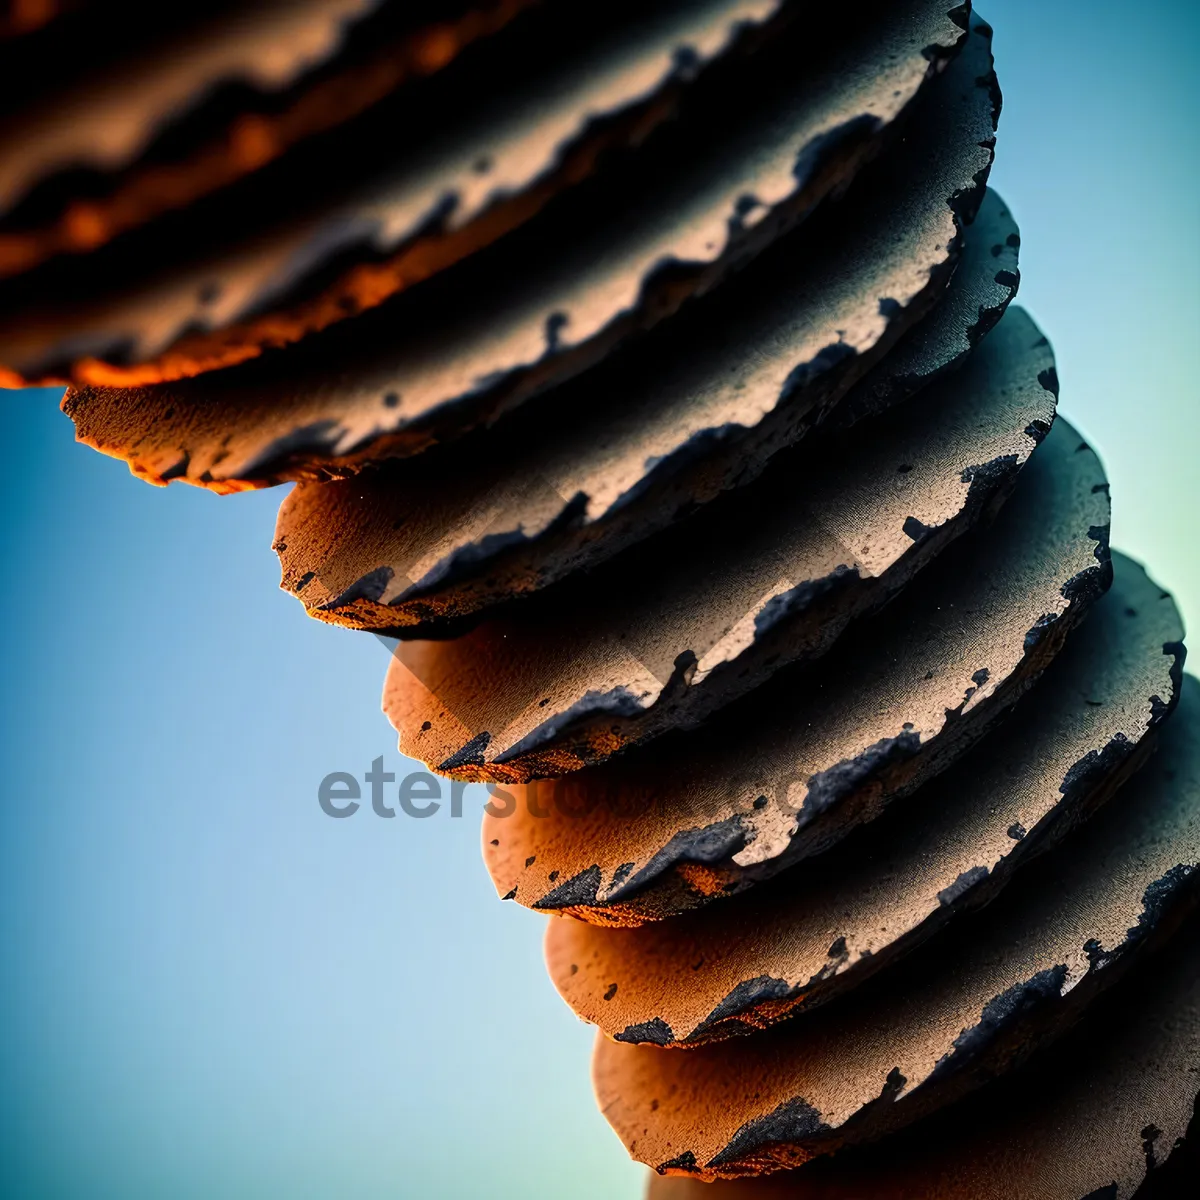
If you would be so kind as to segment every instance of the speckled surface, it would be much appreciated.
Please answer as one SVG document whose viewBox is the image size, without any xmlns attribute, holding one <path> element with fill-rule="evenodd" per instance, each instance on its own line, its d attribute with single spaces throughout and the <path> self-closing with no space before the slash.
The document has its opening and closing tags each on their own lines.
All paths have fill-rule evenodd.
<svg viewBox="0 0 1200 1200">
<path fill-rule="evenodd" d="M 140 276 L 59 321 L 76 336 L 81 325 L 93 333 L 91 352 L 108 363 L 80 367 L 85 377 L 137 383 L 181 377 L 235 364 L 346 319 L 427 278 L 528 220 L 558 193 L 590 174 L 603 151 L 638 142 L 673 113 L 686 86 L 722 59 L 753 48 L 796 9 L 779 0 L 709 0 L 700 6 L 660 9 L 609 32 L 606 40 L 514 90 L 504 103 L 470 110 L 408 155 L 383 154 L 381 167 L 322 209 L 289 212 L 265 228 L 252 227 L 213 256 L 186 260 Z M 64 355 L 43 333 L 41 356 L 49 364 Z M 113 341 L 113 352 L 100 351 L 105 336 Z M 4 264 L 4 238 L 0 232 L 0 272 Z M 489 13 L 491 23 L 500 24 L 501 11 Z M 530 6 L 509 1 L 509 10 Z"/>
<path fill-rule="evenodd" d="M 1019 282 L 1020 233 L 1014 219 L 994 190 L 988 190 L 965 240 L 961 261 L 945 294 L 931 314 L 902 339 L 848 394 L 825 418 L 829 426 L 844 427 L 912 396 L 929 382 L 959 366 L 999 320 L 1016 293 Z"/>
<path fill-rule="evenodd" d="M 819 1160 L 797 1170 L 760 1178 L 708 1183 L 676 1176 L 651 1176 L 646 1200 L 919 1200 L 1181 1200 L 1190 1195 L 1195 1178 L 1200 1120 L 1196 1114 L 1200 1052 L 1200 929 L 1193 919 L 1164 951 L 1098 1004 L 1079 1028 L 1027 1068 L 918 1127 L 869 1149 Z"/>
<path fill-rule="evenodd" d="M 586 229 L 563 229 L 559 241 L 530 246 L 537 256 L 494 267 L 477 285 L 449 288 L 439 302 L 388 305 L 309 339 L 281 358 L 173 384 L 121 391 L 87 388 L 70 393 L 65 404 L 84 442 L 126 459 L 137 474 L 154 481 L 178 477 L 222 490 L 359 469 L 365 462 L 414 453 L 480 424 L 594 364 L 634 332 L 658 323 L 691 296 L 707 291 L 805 217 L 820 200 L 849 181 L 964 35 L 960 9 L 945 0 L 903 0 L 817 60 L 821 66 L 785 82 L 770 78 L 718 144 L 680 164 L 670 179 L 645 180 L 648 192 Z"/>
<path fill-rule="evenodd" d="M 1183 675 L 1182 629 L 1173 601 L 1135 564 L 1108 551 L 1109 486 L 1097 456 L 1055 412 L 1059 383 L 1050 344 L 1014 299 L 1022 236 L 988 182 L 1001 103 L 987 22 L 950 0 L 858 0 L 832 9 L 792 0 L 671 0 L 578 7 L 528 0 L 353 0 L 206 10 L 182 0 L 123 37 L 121 4 L 69 18 L 99 33 L 50 72 L 30 60 L 0 76 L 8 137 L 0 149 L 0 383 L 64 377 L 78 437 L 157 485 L 179 479 L 222 494 L 296 481 L 276 524 L 283 587 L 321 621 L 374 631 L 394 649 L 383 700 L 403 753 L 454 779 L 449 815 L 461 817 L 466 783 L 487 783 L 482 856 L 499 895 L 547 916 L 546 965 L 563 1000 L 598 1031 L 592 1074 L 603 1113 L 634 1158 L 660 1171 L 650 1196 L 991 1197 L 1134 1200 L 1190 1194 L 1200 1162 L 1195 1116 L 1200 874 L 1200 684 Z M 1130 229 L 1111 222 L 1087 250 L 1119 265 Z M 305 703 L 344 707 L 328 688 L 307 689 Z M 380 757 L 363 779 L 380 807 Z"/>
<path fill-rule="evenodd" d="M 988 197 L 959 257 L 959 223 L 973 215 L 990 160 L 995 117 L 987 40 L 976 36 L 920 100 L 911 132 L 835 211 L 823 213 L 697 308 L 617 362 L 528 407 L 475 442 L 339 482 L 301 484 L 283 504 L 276 530 L 284 580 L 313 615 L 333 623 L 419 635 L 592 566 L 728 489 L 752 480 L 772 454 L 800 439 L 837 409 L 845 391 L 857 417 L 903 397 L 960 356 L 998 319 L 1016 289 L 1017 230 L 1000 200 Z M 938 305 L 913 334 L 879 360 L 936 299 Z"/>
<path fill-rule="evenodd" d="M 1114 553 L 1115 580 L 1035 688 L 1019 702 L 1015 714 L 955 766 L 857 838 L 724 904 L 635 929 L 602 928 L 569 918 L 550 922 L 545 951 L 552 980 L 576 1013 L 619 1041 L 687 1044 L 745 1033 L 826 1002 L 886 967 L 940 929 L 953 915 L 991 900 L 1024 862 L 1053 845 L 1141 766 L 1179 697 L 1183 627 L 1174 603 L 1135 563 Z"/>
<path fill-rule="evenodd" d="M 727 894 L 824 848 L 948 765 L 1037 677 L 1091 602 L 1108 587 L 1111 571 L 1107 548 L 1108 496 L 1100 463 L 1060 417 L 1023 472 L 1017 489 L 988 531 L 931 567 L 876 623 L 864 623 L 812 672 L 784 672 L 692 733 L 655 743 L 551 785 L 506 785 L 483 827 L 484 857 L 499 892 L 529 906 L 564 909 L 602 923 L 637 923 Z M 468 774 L 469 762 L 446 768 Z"/>
<path fill-rule="evenodd" d="M 851 620 L 882 605 L 952 541 L 999 506 L 1055 416 L 1054 357 L 1037 327 L 1020 309 L 1012 310 L 967 366 L 911 411 L 907 408 L 844 442 L 813 446 L 811 455 L 783 460 L 744 496 L 612 567 L 452 640 L 408 641 L 396 650 L 383 706 L 400 733 L 400 750 L 435 767 L 460 758 L 485 729 L 491 735 L 467 765 L 476 777 L 518 782 L 592 765 L 671 729 L 691 727 L 791 662 L 816 658 L 829 649 Z"/>
<path fill-rule="evenodd" d="M 1200 686 L 1188 676 L 1176 721 L 1167 722 L 1156 761 L 1081 830 L 1029 869 L 983 914 L 838 1004 L 764 1033 L 687 1051 L 623 1044 L 600 1038 L 593 1065 L 600 1106 L 632 1154 L 652 1166 L 708 1175 L 733 1175 L 798 1164 L 816 1154 L 902 1126 L 1003 1071 L 1075 1017 L 1094 996 L 1135 967 L 1141 952 L 1195 905 L 1200 874 Z"/>
</svg>

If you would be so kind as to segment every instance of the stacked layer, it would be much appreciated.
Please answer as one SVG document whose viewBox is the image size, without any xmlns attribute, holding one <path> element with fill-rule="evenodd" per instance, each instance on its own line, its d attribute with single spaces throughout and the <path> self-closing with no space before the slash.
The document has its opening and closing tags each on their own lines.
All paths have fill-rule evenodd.
<svg viewBox="0 0 1200 1200">
<path fill-rule="evenodd" d="M 398 638 L 383 697 L 403 751 L 453 779 L 488 783 L 483 854 L 501 895 L 547 914 L 550 975 L 569 1006 L 601 1030 L 593 1070 L 603 1112 L 636 1159 L 740 1196 L 989 1195 L 1180 1194 L 1197 1055 L 1195 908 L 1200 859 L 1200 693 L 1182 673 L 1182 629 L 1173 603 L 1136 564 L 1108 550 L 1109 490 L 1098 458 L 1055 410 L 1059 384 L 1049 342 L 1017 306 L 1019 231 L 988 182 L 1000 105 L 988 25 L 951 0 L 864 0 L 834 15 L 791 0 L 706 0 L 575 9 L 547 0 L 350 1 L 182 8 L 128 35 L 87 3 L 2 34 L 0 59 L 66 51 L 70 29 L 94 28 L 102 49 L 52 90 L 29 85 L 0 153 L 0 367 L 7 382 L 63 380 L 79 437 L 156 484 L 178 479 L 226 493 L 293 480 L 275 535 L 285 586 L 318 619 Z M 662 1179 L 651 1194 L 690 1196 L 692 1181 Z M 1173 938 L 1169 967 L 1146 959 Z"/>
</svg>

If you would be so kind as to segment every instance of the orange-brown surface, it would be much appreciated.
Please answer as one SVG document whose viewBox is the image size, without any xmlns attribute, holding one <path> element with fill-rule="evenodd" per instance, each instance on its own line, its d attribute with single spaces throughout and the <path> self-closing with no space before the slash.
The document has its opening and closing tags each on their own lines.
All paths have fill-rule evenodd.
<svg viewBox="0 0 1200 1200">
<path fill-rule="evenodd" d="M 791 14 L 781 0 L 711 0 L 701 7 L 651 15 L 591 50 L 581 61 L 570 61 L 518 88 L 505 103 L 478 109 L 400 159 L 389 146 L 380 168 L 348 196 L 292 216 L 286 214 L 221 250 L 148 278 L 77 313 L 73 325 L 98 323 L 96 332 L 134 330 L 140 362 L 124 362 L 104 355 L 87 366 L 83 378 L 92 383 L 128 386 L 187 377 L 245 361 L 368 310 L 468 256 L 530 219 L 552 198 L 591 174 L 605 151 L 637 144 L 672 113 L 687 86 L 716 62 L 755 47 Z M 329 263 L 342 264 L 329 280 Z M 51 320 L 43 336 L 55 337 Z"/>
<path fill-rule="evenodd" d="M 699 306 L 605 369 L 591 372 L 562 394 L 528 405 L 485 438 L 340 482 L 302 484 L 283 504 L 276 529 L 285 589 L 294 591 L 312 615 L 334 623 L 420 635 L 594 565 L 758 473 L 769 458 L 837 410 L 844 395 L 858 417 L 885 405 L 969 350 L 972 338 L 996 320 L 1016 289 L 1016 229 L 999 200 L 988 195 L 960 253 L 960 222 L 971 219 L 990 160 L 995 114 L 989 91 L 990 61 L 986 44 L 969 45 L 920 101 L 915 130 L 839 206 L 815 218 Z M 908 348 L 896 340 L 918 323 L 920 343 Z"/>
<path fill-rule="evenodd" d="M 491 263 L 486 277 L 469 274 L 418 306 L 417 291 L 306 341 L 259 371 L 236 368 L 174 383 L 125 390 L 85 387 L 68 394 L 67 405 L 82 441 L 126 459 L 135 473 L 157 483 L 176 477 L 225 491 L 285 478 L 319 478 L 351 472 L 379 459 L 407 455 L 491 421 L 530 397 L 594 365 L 632 334 L 672 315 L 687 298 L 709 290 L 809 214 L 818 201 L 848 183 L 934 72 L 929 51 L 936 61 L 955 50 L 964 32 L 946 13 L 946 0 L 908 0 L 888 13 L 872 38 L 841 47 L 816 70 L 759 91 L 719 143 L 682 162 L 656 164 L 657 175 L 636 182 L 642 191 L 583 233 L 563 215 L 549 238 L 530 236 Z M 0 357 L 20 362 L 26 351 L 0 335 Z"/>
<path fill-rule="evenodd" d="M 1011 719 L 951 769 L 857 838 L 724 904 L 632 929 L 604 928 L 571 919 L 551 921 L 546 938 L 547 963 L 556 987 L 577 1014 L 617 1040 L 677 1045 L 730 1037 L 826 1002 L 908 953 L 957 913 L 990 900 L 1021 865 L 1066 834 L 1142 764 L 1179 694 L 1183 628 L 1174 603 L 1134 562 L 1115 554 L 1116 580 Z"/>
<path fill-rule="evenodd" d="M 405 642 L 392 658 L 385 708 L 400 732 L 400 750 L 437 768 L 487 731 L 490 739 L 473 756 L 470 769 L 479 776 L 518 783 L 592 765 L 613 752 L 673 729 L 690 727 L 789 663 L 821 656 L 853 619 L 882 605 L 954 539 L 997 508 L 1054 418 L 1055 396 L 1047 387 L 1054 359 L 1041 333 L 1022 310 L 1013 308 L 963 369 L 922 397 L 917 411 L 901 410 L 839 443 L 818 445 L 797 461 L 779 460 L 770 476 L 693 528 L 680 529 L 605 573 L 592 573 L 539 604 L 529 604 L 455 639 Z"/>
<path fill-rule="evenodd" d="M 1196 1062 L 1200 1062 L 1200 930 L 1194 922 L 1148 968 L 1104 1000 L 1077 1031 L 1016 1078 L 1000 1081 L 956 1108 L 876 1147 L 814 1162 L 799 1170 L 760 1178 L 708 1183 L 676 1176 L 652 1176 L 645 1200 L 1078 1200 L 1082 1197 L 1129 1200 L 1178 1200 L 1191 1194 L 1198 1162 L 1195 1139 L 1198 1135 Z"/>
<path fill-rule="evenodd" d="M 0 38 L 18 37 L 44 27 L 65 10 L 73 6 L 69 0 L 7 0 L 0 7 Z"/>
<path fill-rule="evenodd" d="M 864 623 L 812 672 L 784 672 L 697 729 L 541 787 L 504 785 L 513 798 L 508 815 L 484 817 L 484 852 L 498 892 L 531 907 L 565 909 L 601 923 L 640 923 L 738 889 L 828 845 L 950 764 L 1030 685 L 1111 578 L 1107 547 L 1108 499 L 1100 463 L 1060 417 L 1023 472 L 1014 495 L 984 534 L 929 568 L 877 622 Z M 409 711 L 392 706 L 392 719 L 413 729 Z M 445 768 L 465 778 L 474 773 L 469 760 Z M 427 675 L 425 685 L 435 695 L 440 679 Z M 548 815 L 532 816 L 530 802 L 546 807 Z M 428 703 L 413 691 L 411 704 Z"/>
<path fill-rule="evenodd" d="M 1134 968 L 1142 951 L 1168 932 L 1196 903 L 1200 878 L 1200 684 L 1188 677 L 1177 718 L 1166 724 L 1155 761 L 1074 837 L 1043 858 L 979 918 L 838 1003 L 760 1034 L 685 1051 L 623 1044 L 599 1038 L 593 1072 L 602 1109 L 634 1157 L 653 1166 L 706 1176 L 737 1175 L 796 1165 L 847 1142 L 868 1140 L 929 1113 L 1011 1066 L 1080 1013 L 1094 996 Z"/>
<path fill-rule="evenodd" d="M 1200 683 L 1184 675 L 1180 616 L 1167 593 L 1108 546 L 1109 488 L 1097 456 L 1055 412 L 1059 386 L 1050 344 L 1014 299 L 1021 234 L 988 182 L 1001 103 L 988 25 L 957 0 L 855 0 L 839 9 L 781 0 L 567 6 L 533 0 L 305 0 L 174 8 L 130 29 L 134 8 L 78 2 L 0 5 L 8 116 L 0 118 L 0 383 L 62 379 L 78 437 L 157 485 L 178 479 L 222 493 L 296 481 L 275 530 L 285 587 L 321 620 L 400 636 L 382 698 L 403 752 L 459 782 L 487 782 L 482 855 L 499 895 L 549 916 L 545 951 L 552 982 L 574 1013 L 598 1028 L 592 1075 L 601 1109 L 632 1157 L 658 1170 L 650 1197 L 888 1197 L 1148 1200 L 1184 1194 L 1200 1150 L 1173 1153 L 1197 1096 L 1200 864 Z"/>
<path fill-rule="evenodd" d="M 337 55 L 346 29 L 381 7 L 378 0 L 292 0 L 237 10 L 182 33 L 176 41 L 59 92 L 42 110 L 19 114 L 6 131 L 7 146 L 0 154 L 0 211 L 19 200 L 27 189 L 56 172 L 85 166 L 108 175 L 112 185 L 104 192 L 75 199 L 41 223 L 0 229 L 0 277 L 19 274 L 58 254 L 84 254 L 163 214 L 181 208 L 265 166 L 304 139 L 342 124 L 379 101 L 403 82 L 439 71 L 469 44 L 500 29 L 537 0 L 482 0 L 452 17 L 411 29 L 346 70 L 324 69 Z M 142 156 L 167 123 L 220 84 L 235 80 L 251 86 L 267 102 L 245 111 L 223 127 L 210 130 L 184 156 L 167 159 Z M 291 88 L 284 105 L 269 103 L 273 94 Z M 308 86 L 297 86 L 306 74 L 314 74 Z"/>
</svg>

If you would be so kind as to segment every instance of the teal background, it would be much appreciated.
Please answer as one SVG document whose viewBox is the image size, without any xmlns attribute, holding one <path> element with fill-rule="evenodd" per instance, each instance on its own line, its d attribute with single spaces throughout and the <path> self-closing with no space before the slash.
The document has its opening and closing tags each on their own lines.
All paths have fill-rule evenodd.
<svg viewBox="0 0 1200 1200">
<path fill-rule="evenodd" d="M 390 770 L 405 770 L 377 701 L 387 655 L 374 639 L 316 625 L 281 591 L 270 541 L 279 492 L 220 499 L 180 485 L 159 492 L 135 481 L 120 464 L 78 447 L 51 391 L 4 396 L 2 663 L 4 804 L 0 808 L 0 1195 L 18 1197 L 361 1197 L 634 1198 L 642 1180 L 593 1106 L 588 1079 L 589 1034 L 558 1001 L 540 966 L 541 920 L 496 900 L 479 859 L 477 816 L 330 821 L 316 806 L 316 784 L 330 770 L 361 774 L 378 754 Z M 1200 14 L 1193 3 L 996 0 L 988 4 L 1005 98 L 994 183 L 1013 207 L 1023 229 L 1021 297 L 1058 349 L 1063 411 L 1100 449 L 1113 480 L 1114 539 L 1177 593 L 1191 628 L 1200 626 L 1198 422 L 1194 380 L 1200 375 L 1200 217 L 1196 99 Z"/>
</svg>

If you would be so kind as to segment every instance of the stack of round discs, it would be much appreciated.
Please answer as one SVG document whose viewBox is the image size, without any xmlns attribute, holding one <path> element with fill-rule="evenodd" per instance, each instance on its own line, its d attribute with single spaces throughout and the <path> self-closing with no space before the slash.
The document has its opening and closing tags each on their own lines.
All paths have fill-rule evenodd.
<svg viewBox="0 0 1200 1200">
<path fill-rule="evenodd" d="M 78 437 L 158 485 L 177 479 L 225 493 L 294 481 L 276 527 L 284 586 L 318 619 L 396 639 L 383 700 L 404 752 L 457 781 L 487 783 L 483 854 L 501 896 L 550 915 L 546 960 L 569 1007 L 600 1029 L 593 1071 L 601 1108 L 632 1156 L 656 1169 L 651 1195 L 756 1197 L 1185 1195 L 1200 1038 L 1200 689 L 1185 677 L 1177 608 L 1139 566 L 1108 548 L 1109 492 L 1098 456 L 1055 411 L 1059 383 L 1048 339 L 1013 301 L 1021 236 L 988 182 L 1000 105 L 988 24 L 954 0 L 860 0 L 836 12 L 789 0 L 567 6 L 560 0 L 356 0 L 177 7 L 153 18 L 81 1 L 14 9 L 0 29 L 5 136 L 0 151 L 0 377 L 10 384 L 62 381 Z"/>
</svg>

